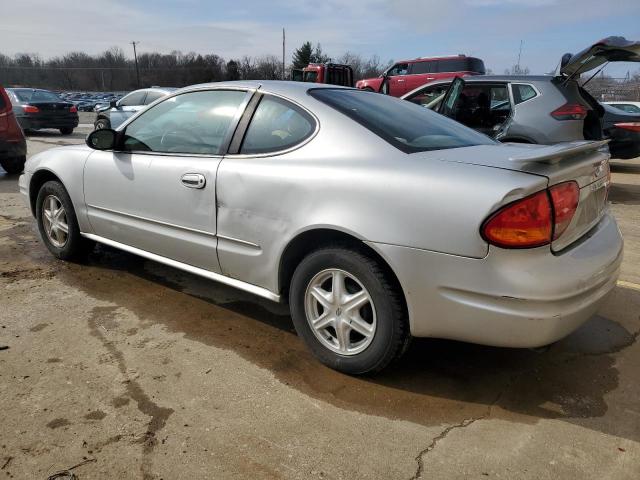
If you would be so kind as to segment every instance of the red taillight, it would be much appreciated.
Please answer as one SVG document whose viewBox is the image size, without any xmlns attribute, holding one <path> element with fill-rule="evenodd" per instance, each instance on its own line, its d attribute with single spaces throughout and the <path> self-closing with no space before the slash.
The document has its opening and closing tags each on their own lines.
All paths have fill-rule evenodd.
<svg viewBox="0 0 640 480">
<path fill-rule="evenodd" d="M 615 125 L 615 127 L 635 132 L 640 132 L 640 122 L 625 122 L 621 123 L 617 123 L 613 125 Z"/>
<path fill-rule="evenodd" d="M 570 223 L 576 211 L 579 199 L 579 188 L 576 182 L 571 181 L 556 185 L 547 190 L 542 191 L 507 205 L 496 212 L 485 221 L 481 229 L 482 235 L 490 244 L 504 248 L 530 248 L 546 245 L 560 237 Z"/>
<path fill-rule="evenodd" d="M 551 112 L 551 116 L 558 120 L 582 120 L 586 118 L 588 111 L 583 105 L 579 104 L 572 104 L 568 103 Z"/>
<path fill-rule="evenodd" d="M 547 191 L 542 191 L 535 194 L 505 206 L 490 217 L 484 224 L 481 230 L 484 238 L 491 244 L 506 248 L 529 248 L 547 244 L 551 241 L 552 231 L 552 210 Z"/>
<path fill-rule="evenodd" d="M 29 105 L 25 105 L 23 106 L 22 107 L 24 112 L 27 113 L 37 113 L 39 112 L 39 108 L 35 106 Z"/>
<path fill-rule="evenodd" d="M 578 204 L 580 193 L 578 184 L 573 181 L 569 182 L 563 183 L 554 186 L 549 189 L 552 201 L 554 218 L 554 229 L 553 240 L 559 238 L 569 225 L 574 215 Z"/>
<path fill-rule="evenodd" d="M 74 105 L 73 105 L 69 108 L 69 112 L 72 113 L 77 113 L 77 111 L 78 111 L 76 106 Z"/>
</svg>

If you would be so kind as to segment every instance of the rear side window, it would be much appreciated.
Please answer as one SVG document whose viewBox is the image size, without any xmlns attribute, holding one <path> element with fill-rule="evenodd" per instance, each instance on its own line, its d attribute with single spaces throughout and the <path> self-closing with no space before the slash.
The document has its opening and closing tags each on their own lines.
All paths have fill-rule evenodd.
<svg viewBox="0 0 640 480">
<path fill-rule="evenodd" d="M 411 74 L 417 74 L 434 73 L 435 69 L 435 62 L 431 61 L 426 61 L 422 62 L 417 62 L 412 64 L 411 69 Z"/>
<path fill-rule="evenodd" d="M 285 100 L 271 96 L 263 96 L 252 118 L 248 129 L 246 133 L 240 150 L 240 154 L 255 154 L 276 152 L 290 148 L 304 141 L 314 132 L 315 122 L 311 116 L 299 107 Z"/>
<path fill-rule="evenodd" d="M 145 97 L 147 93 L 146 91 L 141 91 L 137 92 L 133 92 L 126 96 L 119 102 L 119 106 L 138 106 L 142 105 Z"/>
<path fill-rule="evenodd" d="M 380 95 L 358 90 L 315 89 L 309 92 L 312 96 L 339 111 L 403 152 L 410 153 L 478 145 L 492 145 L 496 142 L 487 137 L 430 110 L 407 101 L 384 95 Z"/>
<path fill-rule="evenodd" d="M 512 91 L 514 99 L 514 103 L 518 104 L 533 98 L 537 96 L 537 92 L 531 85 L 525 84 L 512 84 Z"/>
<path fill-rule="evenodd" d="M 460 58 L 437 60 L 437 72 L 443 73 L 446 72 L 460 72 L 467 71 L 482 74 L 486 74 L 484 63 L 482 60 L 475 58 L 464 57 Z"/>
</svg>

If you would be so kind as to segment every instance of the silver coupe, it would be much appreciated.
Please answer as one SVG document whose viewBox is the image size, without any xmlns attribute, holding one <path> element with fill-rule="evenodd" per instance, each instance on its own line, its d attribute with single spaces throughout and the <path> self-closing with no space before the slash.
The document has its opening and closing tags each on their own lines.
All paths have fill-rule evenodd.
<svg viewBox="0 0 640 480">
<path fill-rule="evenodd" d="M 577 142 L 553 146 L 502 144 L 411 102 L 354 89 L 295 82 L 262 81 L 206 84 L 185 88 L 155 102 L 115 130 L 96 130 L 87 137 L 87 145 L 52 149 L 29 159 L 19 182 L 45 243 L 53 255 L 64 260 L 83 256 L 97 241 L 289 305 L 296 330 L 320 361 L 350 375 L 379 371 L 404 351 L 411 337 L 439 337 L 506 347 L 533 347 L 549 344 L 567 335 L 592 316 L 617 279 L 624 247 L 620 232 L 606 205 L 610 178 L 606 142 Z"/>
</svg>

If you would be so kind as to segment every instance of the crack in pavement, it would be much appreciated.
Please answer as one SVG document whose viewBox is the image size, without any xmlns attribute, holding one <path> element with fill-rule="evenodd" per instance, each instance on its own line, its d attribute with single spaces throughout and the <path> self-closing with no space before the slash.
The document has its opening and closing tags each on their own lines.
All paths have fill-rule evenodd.
<svg viewBox="0 0 640 480">
<path fill-rule="evenodd" d="M 116 361 L 118 369 L 125 378 L 127 395 L 136 402 L 138 410 L 144 414 L 151 417 L 144 435 L 138 442 L 143 444 L 143 454 L 140 468 L 143 480 L 149 480 L 155 478 L 151 471 L 152 462 L 150 456 L 158 441 L 155 435 L 165 427 L 167 420 L 173 413 L 174 409 L 161 407 L 152 401 L 137 381 L 129 377 L 123 353 L 117 349 L 113 341 L 109 340 L 100 329 L 101 321 L 113 320 L 119 307 L 95 307 L 92 311 L 92 315 L 88 321 L 91 335 L 99 339 L 108 352 Z"/>
</svg>

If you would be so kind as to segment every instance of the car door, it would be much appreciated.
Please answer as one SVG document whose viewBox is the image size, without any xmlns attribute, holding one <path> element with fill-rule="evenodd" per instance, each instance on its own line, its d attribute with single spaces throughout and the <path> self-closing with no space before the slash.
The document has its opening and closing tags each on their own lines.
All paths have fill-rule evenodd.
<svg viewBox="0 0 640 480">
<path fill-rule="evenodd" d="M 382 93 L 398 97 L 407 92 L 404 86 L 409 67 L 409 63 L 398 63 L 388 70 L 383 81 L 382 89 Z"/>
<path fill-rule="evenodd" d="M 115 107 L 110 109 L 109 116 L 111 128 L 116 128 L 122 124 L 141 109 L 142 109 L 148 92 L 144 90 L 139 90 L 130 93 L 118 101 Z"/>
<path fill-rule="evenodd" d="M 245 89 L 213 89 L 193 91 L 170 97 L 147 110 L 130 122 L 118 136 L 117 151 L 96 151 L 87 160 L 84 176 L 84 187 L 88 216 L 95 235 L 187 264 L 215 272 L 220 272 L 216 251 L 217 244 L 216 205 L 216 172 L 239 118 L 253 92 Z"/>
<path fill-rule="evenodd" d="M 403 86 L 404 91 L 403 94 L 411 91 L 419 87 L 436 79 L 434 72 L 436 63 L 435 61 L 416 61 L 410 65 L 410 69 L 409 73 L 406 77 L 406 80 Z"/>
</svg>

